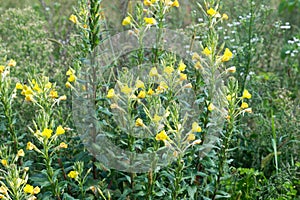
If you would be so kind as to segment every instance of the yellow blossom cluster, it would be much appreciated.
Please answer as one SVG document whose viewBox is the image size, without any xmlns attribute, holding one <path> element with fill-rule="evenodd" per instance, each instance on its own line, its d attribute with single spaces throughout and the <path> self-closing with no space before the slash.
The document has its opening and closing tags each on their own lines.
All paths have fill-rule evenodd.
<svg viewBox="0 0 300 200">
<path fill-rule="evenodd" d="M 225 14 L 225 13 L 221 16 L 219 12 L 212 8 L 209 8 L 206 12 L 209 16 L 217 18 L 220 18 L 224 20 L 228 20 L 228 18 L 229 18 L 227 14 Z"/>
<path fill-rule="evenodd" d="M 37 99 L 42 98 L 40 97 L 44 95 L 42 94 L 48 94 L 46 95 L 52 99 L 65 100 L 66 100 L 67 97 L 64 95 L 59 97 L 58 93 L 52 83 L 50 82 L 48 77 L 43 77 L 41 81 L 39 83 L 37 80 L 33 79 L 31 80 L 29 85 L 25 84 L 21 84 L 20 82 L 17 82 L 15 87 L 17 91 L 18 90 L 21 90 L 21 95 L 25 96 L 25 101 L 32 102 L 33 102 Z"/>
<path fill-rule="evenodd" d="M 72 87 L 71 83 L 76 82 L 76 78 L 77 78 L 75 74 L 75 70 L 71 68 L 69 68 L 69 69 L 66 73 L 67 77 L 68 75 L 67 82 L 66 81 L 65 85 L 67 88 L 71 88 Z"/>
</svg>

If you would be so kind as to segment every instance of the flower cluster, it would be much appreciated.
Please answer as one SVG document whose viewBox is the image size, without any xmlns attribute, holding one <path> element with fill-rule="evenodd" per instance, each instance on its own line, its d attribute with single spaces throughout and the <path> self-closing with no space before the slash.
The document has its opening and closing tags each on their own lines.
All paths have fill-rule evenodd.
<svg viewBox="0 0 300 200">
<path fill-rule="evenodd" d="M 52 84 L 49 80 L 49 78 L 44 76 L 41 80 L 38 80 L 32 79 L 29 84 L 21 84 L 20 82 L 16 83 L 16 87 L 15 85 L 16 90 L 21 90 L 21 95 L 25 96 L 25 101 L 31 102 L 35 102 L 39 101 L 45 97 L 45 96 L 56 101 L 59 101 L 66 100 L 67 97 L 65 95 L 59 96 L 54 84 Z"/>
</svg>

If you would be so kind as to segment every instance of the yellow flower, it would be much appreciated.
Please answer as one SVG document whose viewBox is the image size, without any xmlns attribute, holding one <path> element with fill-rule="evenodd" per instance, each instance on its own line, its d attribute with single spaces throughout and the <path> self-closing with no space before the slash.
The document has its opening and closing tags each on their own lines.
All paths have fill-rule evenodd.
<svg viewBox="0 0 300 200">
<path fill-rule="evenodd" d="M 201 132 L 202 130 L 200 126 L 199 126 L 197 122 L 193 122 L 192 125 L 192 132 Z"/>
<path fill-rule="evenodd" d="M 155 67 L 151 68 L 151 69 L 149 73 L 149 76 L 153 77 L 154 76 L 158 76 L 159 75 L 156 67 Z"/>
<path fill-rule="evenodd" d="M 174 72 L 174 68 L 169 66 L 165 68 L 164 71 L 166 73 L 169 75 L 172 74 L 173 70 Z"/>
<path fill-rule="evenodd" d="M 150 96 L 154 94 L 154 92 L 152 88 L 150 88 L 147 93 L 149 96 L 150 94 Z"/>
<path fill-rule="evenodd" d="M 42 91 L 42 90 L 37 83 L 36 83 L 33 88 L 33 90 L 37 91 L 39 93 L 43 92 Z"/>
<path fill-rule="evenodd" d="M 68 82 L 75 82 L 76 80 L 76 76 L 73 74 L 71 74 L 68 79 Z"/>
<path fill-rule="evenodd" d="M 213 8 L 209 8 L 211 9 L 207 10 L 207 14 L 211 16 L 213 16 L 217 14 L 217 10 L 216 12 Z"/>
<path fill-rule="evenodd" d="M 200 62 L 198 61 L 197 61 L 194 66 L 194 68 L 198 69 L 202 69 L 203 68 Z"/>
<path fill-rule="evenodd" d="M 8 65 L 8 66 L 12 67 L 16 66 L 16 61 L 12 59 L 10 59 Z"/>
<path fill-rule="evenodd" d="M 211 102 L 208 107 L 208 110 L 211 111 L 215 109 L 215 107 Z"/>
<path fill-rule="evenodd" d="M 141 118 L 137 118 L 139 119 L 136 119 L 135 126 L 139 126 L 138 127 L 140 126 L 143 127 L 144 125 L 143 120 Z"/>
<path fill-rule="evenodd" d="M 235 98 L 236 94 L 234 92 L 231 96 L 229 93 L 226 97 L 227 100 L 230 101 L 234 98 Z"/>
<path fill-rule="evenodd" d="M 125 26 L 131 24 L 131 17 L 128 16 L 124 18 L 122 22 L 122 25 Z"/>
<path fill-rule="evenodd" d="M 145 98 L 146 96 L 146 92 L 142 90 L 143 91 L 140 91 L 137 97 L 141 99 Z"/>
<path fill-rule="evenodd" d="M 188 133 L 187 141 L 191 141 L 195 140 L 196 136 L 195 138 L 195 134 L 191 133 L 189 135 Z"/>
<path fill-rule="evenodd" d="M 70 67 L 66 73 L 67 76 L 69 76 L 75 73 L 75 71 L 71 68 Z"/>
<path fill-rule="evenodd" d="M 243 92 L 242 98 L 244 98 L 251 99 L 252 95 L 250 94 L 248 90 L 245 89 Z"/>
<path fill-rule="evenodd" d="M 71 171 L 68 173 L 68 177 L 72 178 L 73 179 L 78 178 L 76 177 L 80 174 L 76 171 Z"/>
<path fill-rule="evenodd" d="M 236 72 L 236 67 L 232 66 L 234 67 L 231 67 L 225 70 L 227 71 L 225 72 L 234 73 Z"/>
<path fill-rule="evenodd" d="M 156 90 L 157 90 L 158 93 L 164 92 L 163 91 L 168 89 L 168 85 L 163 81 L 161 81 L 159 86 L 158 86 Z"/>
<path fill-rule="evenodd" d="M 144 82 L 140 80 L 137 80 L 135 85 L 137 89 L 138 88 L 143 88 L 141 89 L 145 88 Z"/>
<path fill-rule="evenodd" d="M 24 157 L 25 153 L 24 153 L 23 149 L 20 149 L 17 154 L 17 156 L 22 157 Z"/>
<path fill-rule="evenodd" d="M 4 72 L 5 68 L 5 66 L 1 65 L 0 66 L 0 74 Z"/>
<path fill-rule="evenodd" d="M 241 109 L 245 109 L 249 107 L 248 103 L 244 102 L 242 102 L 241 107 Z"/>
<path fill-rule="evenodd" d="M 3 184 L 0 188 L 0 193 L 6 195 L 8 194 L 8 188 L 4 185 Z M 3 195 L 3 197 L 4 197 L 4 196 Z"/>
<path fill-rule="evenodd" d="M 63 142 L 61 142 L 59 146 L 61 148 L 66 148 L 64 149 L 68 148 L 68 144 L 67 144 Z"/>
<path fill-rule="evenodd" d="M 41 134 L 42 136 L 47 138 L 48 139 L 52 136 L 52 132 L 53 132 L 51 129 L 45 128 Z"/>
<path fill-rule="evenodd" d="M 223 57 L 222 55 L 222 60 L 221 58 L 222 62 L 224 62 L 229 61 L 232 57 L 233 55 L 231 51 L 227 48 L 226 48 Z"/>
<path fill-rule="evenodd" d="M 185 71 L 186 67 L 186 66 L 182 60 L 179 62 L 178 70 L 181 72 Z"/>
<path fill-rule="evenodd" d="M 165 130 L 162 130 L 161 132 L 156 135 L 155 139 L 158 141 L 162 141 L 169 140 L 169 138 L 166 133 Z"/>
<path fill-rule="evenodd" d="M 106 97 L 109 98 L 113 98 L 115 95 L 114 89 L 109 89 L 109 90 Z"/>
<path fill-rule="evenodd" d="M 153 5 L 151 4 L 153 3 L 149 0 L 144 0 L 144 5 L 149 6 Z"/>
<path fill-rule="evenodd" d="M 61 135 L 65 133 L 65 130 L 64 129 L 61 125 L 57 127 L 56 131 L 56 135 Z"/>
<path fill-rule="evenodd" d="M 67 88 L 71 88 L 72 86 L 70 82 L 66 82 L 65 85 Z"/>
<path fill-rule="evenodd" d="M 212 53 L 211 50 L 209 50 L 206 46 L 205 49 L 201 52 L 205 55 L 208 56 Z"/>
<path fill-rule="evenodd" d="M 27 144 L 26 150 L 32 150 L 36 147 L 35 146 L 33 143 L 29 142 Z"/>
<path fill-rule="evenodd" d="M 22 90 L 23 89 L 23 85 L 22 84 L 18 82 L 18 84 L 17 82 L 15 88 L 19 90 Z"/>
<path fill-rule="evenodd" d="M 76 24 L 78 23 L 78 20 L 76 15 L 72 14 L 69 18 L 69 20 Z"/>
<path fill-rule="evenodd" d="M 162 118 L 162 117 L 156 114 L 155 114 L 153 118 L 153 122 L 158 123 Z"/>
<path fill-rule="evenodd" d="M 51 90 L 49 94 L 50 97 L 53 98 L 57 98 L 58 96 L 58 95 L 57 91 L 53 90 Z"/>
<path fill-rule="evenodd" d="M 228 20 L 228 15 L 224 13 L 222 16 L 222 19 L 227 20 Z"/>
<path fill-rule="evenodd" d="M 126 85 L 121 88 L 121 92 L 123 92 L 123 93 L 128 95 L 129 94 L 133 91 L 132 90 L 129 86 L 128 88 L 128 85 Z"/>
<path fill-rule="evenodd" d="M 45 84 L 45 88 L 50 89 L 52 87 L 52 83 L 50 82 L 49 82 Z"/>
<path fill-rule="evenodd" d="M 180 6 L 178 0 L 175 0 L 172 4 L 173 7 L 179 7 Z"/>
<path fill-rule="evenodd" d="M 34 99 L 33 95 L 25 95 L 25 100 L 29 102 L 35 101 L 34 100 Z"/>
<path fill-rule="evenodd" d="M 37 185 L 33 190 L 33 194 L 36 194 L 40 193 L 40 189 Z"/>
<path fill-rule="evenodd" d="M 187 74 L 181 73 L 180 74 L 180 80 L 182 81 L 187 80 Z"/>
<path fill-rule="evenodd" d="M 63 95 L 59 97 L 59 100 L 62 101 L 67 100 L 67 96 L 65 95 Z"/>
<path fill-rule="evenodd" d="M 7 166 L 8 165 L 8 161 L 5 159 L 1 159 L 1 163 L 3 166 Z"/>
<path fill-rule="evenodd" d="M 23 189 L 24 192 L 29 194 L 33 194 L 34 188 L 34 187 L 28 184 L 26 184 L 26 185 Z"/>
<path fill-rule="evenodd" d="M 201 58 L 200 57 L 198 53 L 193 53 L 192 58 L 192 60 L 199 61 L 200 61 Z"/>
<path fill-rule="evenodd" d="M 153 18 L 149 18 L 145 17 L 144 20 L 146 24 L 153 25 L 157 23 L 155 19 Z"/>
</svg>

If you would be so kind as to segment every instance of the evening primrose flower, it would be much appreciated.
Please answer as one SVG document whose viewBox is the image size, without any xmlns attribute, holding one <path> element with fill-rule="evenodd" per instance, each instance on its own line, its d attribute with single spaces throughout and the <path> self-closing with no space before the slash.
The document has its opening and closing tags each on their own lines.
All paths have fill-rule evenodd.
<svg viewBox="0 0 300 200">
<path fill-rule="evenodd" d="M 208 107 L 208 110 L 211 111 L 215 109 L 215 107 L 211 102 Z"/>
<path fill-rule="evenodd" d="M 144 19 L 145 23 L 149 25 L 153 25 L 157 23 L 155 19 L 153 18 L 149 18 L 145 17 Z"/>
<path fill-rule="evenodd" d="M 212 8 L 211 8 L 207 10 L 207 14 L 211 16 L 213 16 L 217 14 L 217 11 Z"/>
<path fill-rule="evenodd" d="M 65 84 L 65 85 L 67 88 L 71 88 L 72 86 L 70 82 L 68 80 Z"/>
<path fill-rule="evenodd" d="M 196 61 L 200 61 L 201 58 L 198 53 L 194 52 L 196 53 L 193 53 L 192 58 L 192 60 Z"/>
<path fill-rule="evenodd" d="M 182 60 L 179 62 L 178 70 L 181 72 L 185 71 L 186 67 L 186 66 Z"/>
<path fill-rule="evenodd" d="M 140 80 L 137 80 L 135 85 L 137 89 L 138 88 L 142 88 L 141 89 L 145 88 L 144 82 Z"/>
<path fill-rule="evenodd" d="M 35 146 L 33 143 L 29 142 L 27 144 L 26 150 L 32 150 L 36 147 Z"/>
<path fill-rule="evenodd" d="M 161 121 L 162 117 L 156 114 L 155 114 L 152 121 L 155 123 L 159 123 L 157 122 Z"/>
<path fill-rule="evenodd" d="M 52 83 L 50 82 L 49 82 L 45 84 L 45 88 L 48 89 L 50 89 L 52 87 Z"/>
<path fill-rule="evenodd" d="M 151 68 L 151 69 L 149 73 L 149 76 L 153 77 L 154 76 L 158 76 L 159 75 L 156 67 L 155 67 Z"/>
<path fill-rule="evenodd" d="M 37 93 L 41 93 L 42 91 L 42 90 L 37 83 L 36 83 L 33 88 L 33 91 L 34 89 Z"/>
<path fill-rule="evenodd" d="M 76 76 L 73 74 L 71 74 L 68 79 L 68 82 L 72 83 L 70 82 L 75 82 L 76 80 Z"/>
<path fill-rule="evenodd" d="M 59 97 L 59 100 L 62 101 L 67 100 L 67 96 L 65 95 L 63 95 Z"/>
<path fill-rule="evenodd" d="M 56 135 L 61 135 L 65 133 L 65 130 L 64 129 L 61 125 L 57 127 L 56 131 Z"/>
<path fill-rule="evenodd" d="M 162 141 L 169 140 L 169 138 L 166 133 L 165 130 L 162 130 L 161 132 L 156 135 L 155 139 L 158 141 Z"/>
<path fill-rule="evenodd" d="M 227 74 L 228 72 L 231 73 L 235 73 L 236 71 L 236 67 L 234 66 L 232 67 L 231 67 L 227 69 L 226 70 Z"/>
<path fill-rule="evenodd" d="M 25 154 L 23 150 L 24 149 L 20 149 L 19 151 L 18 149 L 17 156 L 20 157 L 24 157 L 25 155 Z"/>
<path fill-rule="evenodd" d="M 79 23 L 78 22 L 77 16 L 73 14 L 69 17 L 69 20 L 73 22 L 75 24 Z"/>
<path fill-rule="evenodd" d="M 226 47 L 224 54 L 221 59 L 223 63 L 224 62 L 229 61 L 232 57 L 233 55 L 231 51 L 227 48 Z"/>
<path fill-rule="evenodd" d="M 8 165 L 8 161 L 5 159 L 1 159 L 1 163 L 3 166 L 7 166 Z"/>
<path fill-rule="evenodd" d="M 250 94 L 248 90 L 245 89 L 243 92 L 242 98 L 244 98 L 251 99 L 252 95 Z"/>
<path fill-rule="evenodd" d="M 180 5 L 178 1 L 179 0 L 175 0 L 172 4 L 173 7 L 179 7 Z"/>
<path fill-rule="evenodd" d="M 181 73 L 180 74 L 180 80 L 182 81 L 187 80 L 187 74 Z"/>
<path fill-rule="evenodd" d="M 66 148 L 64 149 L 68 148 L 68 144 L 67 144 L 63 142 L 61 142 L 59 146 L 61 148 Z"/>
<path fill-rule="evenodd" d="M 10 59 L 8 65 L 9 67 L 13 67 L 16 66 L 16 61 L 12 59 Z"/>
<path fill-rule="evenodd" d="M 201 52 L 205 55 L 208 56 L 212 53 L 211 50 L 208 49 L 208 47 L 204 47 L 206 48 Z"/>
<path fill-rule="evenodd" d="M 126 86 L 121 87 L 121 92 L 123 92 L 123 93 L 128 95 L 129 94 L 133 91 L 132 90 L 129 86 L 128 88 L 128 85 L 124 85 Z"/>
<path fill-rule="evenodd" d="M 29 102 L 33 102 L 34 100 L 34 99 L 33 95 L 28 94 L 30 95 L 25 95 L 25 101 Z"/>
<path fill-rule="evenodd" d="M 0 66 L 0 73 L 1 75 L 4 71 L 5 70 L 5 66 L 1 65 Z"/>
<path fill-rule="evenodd" d="M 137 97 L 141 99 L 145 98 L 146 97 L 146 93 L 143 89 L 142 91 L 140 91 Z"/>
<path fill-rule="evenodd" d="M 189 135 L 188 133 L 187 141 L 194 141 L 196 137 L 195 134 L 191 133 Z"/>
<path fill-rule="evenodd" d="M 174 69 L 173 67 L 167 66 L 168 67 L 164 68 L 164 72 L 168 74 L 168 75 L 173 74 L 171 73 L 175 70 Z"/>
<path fill-rule="evenodd" d="M 131 24 L 131 18 L 132 17 L 128 16 L 124 18 L 122 22 L 122 25 L 125 26 Z"/>
<path fill-rule="evenodd" d="M 106 96 L 108 98 L 113 98 L 115 95 L 114 89 L 109 89 L 109 90 Z"/>
<path fill-rule="evenodd" d="M 199 126 L 197 122 L 193 122 L 192 125 L 192 132 L 201 132 L 202 130 L 200 126 Z"/>
<path fill-rule="evenodd" d="M 23 85 L 22 84 L 18 82 L 18 84 L 17 82 L 15 88 L 18 90 L 22 90 L 23 89 Z"/>
<path fill-rule="evenodd" d="M 41 134 L 42 136 L 47 138 L 48 139 L 52 136 L 52 132 L 53 132 L 51 129 L 45 128 Z"/>
<path fill-rule="evenodd" d="M 57 98 L 58 96 L 58 94 L 56 90 L 51 90 L 49 94 L 50 97 L 53 98 Z"/>
<path fill-rule="evenodd" d="M 8 194 L 8 188 L 4 185 L 3 184 L 0 188 L 0 193 L 6 195 Z M 3 197 L 4 197 L 4 196 L 3 195 Z M 0 197 L 0 199 L 1 199 L 1 198 Z"/>
<path fill-rule="evenodd" d="M 76 171 L 71 171 L 68 173 L 68 177 L 73 179 L 78 178 L 76 177 L 80 174 Z"/>
<path fill-rule="evenodd" d="M 199 61 L 197 61 L 194 66 L 195 69 L 203 69 L 203 67 Z"/>
<path fill-rule="evenodd" d="M 151 95 L 150 96 L 154 94 L 154 92 L 152 88 L 150 88 L 147 93 L 147 95 Z"/>
<path fill-rule="evenodd" d="M 241 109 L 245 109 L 249 107 L 248 103 L 244 102 L 242 102 L 241 107 Z"/>
<path fill-rule="evenodd" d="M 227 20 L 229 19 L 227 18 L 229 18 L 227 14 L 224 13 L 222 16 L 222 19 Z"/>
<path fill-rule="evenodd" d="M 145 126 L 142 119 L 141 118 L 137 118 L 135 124 L 136 125 L 134 126 L 141 127 Z"/>
<path fill-rule="evenodd" d="M 27 183 L 23 189 L 24 192 L 29 194 L 33 194 L 34 187 L 32 185 L 28 184 Z"/>
<path fill-rule="evenodd" d="M 36 194 L 40 193 L 40 189 L 37 185 L 33 190 L 33 194 Z"/>
<path fill-rule="evenodd" d="M 153 5 L 151 4 L 153 3 L 149 0 L 144 0 L 144 5 L 149 6 Z"/>
</svg>

